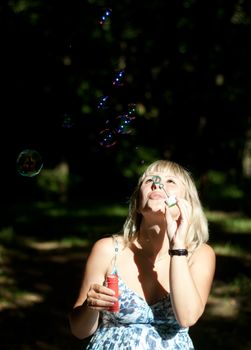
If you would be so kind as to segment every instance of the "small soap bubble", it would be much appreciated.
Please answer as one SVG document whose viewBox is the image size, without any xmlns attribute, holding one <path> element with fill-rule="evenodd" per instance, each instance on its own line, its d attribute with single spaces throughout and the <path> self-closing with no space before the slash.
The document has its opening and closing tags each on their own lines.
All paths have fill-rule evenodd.
<svg viewBox="0 0 251 350">
<path fill-rule="evenodd" d="M 131 119 L 127 117 L 129 116 L 127 115 L 121 115 L 116 118 L 115 119 L 115 129 L 118 134 L 130 134 L 132 132 L 131 123 Z"/>
<path fill-rule="evenodd" d="M 43 164 L 42 159 L 40 155 L 36 150 L 31 149 L 27 149 L 22 151 L 19 155 L 17 159 L 17 170 L 20 175 L 28 177 L 33 177 L 39 174 L 43 166 Z"/>
<path fill-rule="evenodd" d="M 64 44 L 65 50 L 70 51 L 72 48 L 72 42 L 70 38 L 66 38 Z"/>
<path fill-rule="evenodd" d="M 137 118 L 136 117 L 136 104 L 132 103 L 128 104 L 128 118 L 133 119 Z"/>
<path fill-rule="evenodd" d="M 99 101 L 97 108 L 100 110 L 104 110 L 108 108 L 108 96 L 102 96 Z"/>
<path fill-rule="evenodd" d="M 108 23 L 110 20 L 112 10 L 110 8 L 106 8 L 102 10 L 101 19 L 100 17 L 99 24 L 103 25 Z"/>
<path fill-rule="evenodd" d="M 65 113 L 63 117 L 62 127 L 66 129 L 72 128 L 74 124 L 72 118 L 72 116 L 70 114 L 66 113 Z"/>
<path fill-rule="evenodd" d="M 99 134 L 99 144 L 104 147 L 108 148 L 113 146 L 117 143 L 117 139 L 116 132 L 108 128 L 104 128 L 106 129 L 101 130 Z"/>
<path fill-rule="evenodd" d="M 123 81 L 125 73 L 125 69 L 120 70 L 117 74 L 116 73 L 115 79 L 114 79 L 112 84 L 117 87 L 121 86 L 123 85 Z"/>
</svg>

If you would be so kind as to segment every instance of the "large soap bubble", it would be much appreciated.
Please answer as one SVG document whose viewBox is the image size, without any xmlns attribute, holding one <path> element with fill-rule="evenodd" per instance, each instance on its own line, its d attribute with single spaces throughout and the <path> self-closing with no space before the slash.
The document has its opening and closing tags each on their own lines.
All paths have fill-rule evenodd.
<svg viewBox="0 0 251 350">
<path fill-rule="evenodd" d="M 20 175 L 28 177 L 33 177 L 39 174 L 43 166 L 42 158 L 41 158 L 40 154 L 36 150 L 30 149 L 24 149 L 19 155 L 17 159 L 17 170 Z"/>
</svg>

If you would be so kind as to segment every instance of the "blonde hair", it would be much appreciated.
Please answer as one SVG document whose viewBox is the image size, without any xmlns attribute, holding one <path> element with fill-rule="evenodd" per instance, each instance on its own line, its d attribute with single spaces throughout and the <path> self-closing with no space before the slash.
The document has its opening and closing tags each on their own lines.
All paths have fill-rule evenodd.
<svg viewBox="0 0 251 350">
<path fill-rule="evenodd" d="M 142 215 L 138 210 L 139 198 L 139 191 L 144 178 L 150 173 L 161 172 L 176 176 L 185 185 L 185 199 L 189 201 L 192 207 L 191 222 L 188 232 L 186 244 L 187 248 L 190 252 L 200 246 L 203 242 L 207 242 L 209 237 L 208 226 L 208 222 L 201 204 L 196 186 L 191 174 L 183 167 L 175 162 L 164 160 L 157 160 L 148 166 L 138 181 L 138 183 L 130 199 L 128 215 L 123 226 L 123 234 L 125 243 L 128 244 L 136 239 L 139 231 Z"/>
</svg>

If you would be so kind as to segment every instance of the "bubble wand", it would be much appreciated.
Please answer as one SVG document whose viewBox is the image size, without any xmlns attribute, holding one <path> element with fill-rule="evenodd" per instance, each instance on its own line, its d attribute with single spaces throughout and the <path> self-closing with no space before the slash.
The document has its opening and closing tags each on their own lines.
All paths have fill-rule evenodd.
<svg viewBox="0 0 251 350">
<path fill-rule="evenodd" d="M 163 190 L 167 198 L 165 201 L 165 202 L 169 208 L 173 206 L 177 203 L 175 195 L 169 195 L 166 191 L 164 187 L 164 186 L 161 181 L 161 177 L 157 175 L 154 175 L 152 178 L 154 185 L 159 185 L 159 188 Z"/>
</svg>

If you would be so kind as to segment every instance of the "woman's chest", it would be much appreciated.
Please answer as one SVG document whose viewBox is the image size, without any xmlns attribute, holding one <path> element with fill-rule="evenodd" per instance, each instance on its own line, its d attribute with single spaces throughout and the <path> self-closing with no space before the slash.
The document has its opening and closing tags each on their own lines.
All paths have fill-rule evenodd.
<svg viewBox="0 0 251 350">
<path fill-rule="evenodd" d="M 121 254 L 117 261 L 117 267 L 119 274 L 121 278 L 127 286 L 129 288 L 135 292 L 143 298 L 150 304 L 152 304 L 164 297 L 169 293 L 169 259 L 163 259 L 155 265 L 150 261 L 141 257 L 139 259 L 132 254 L 126 252 Z"/>
</svg>

